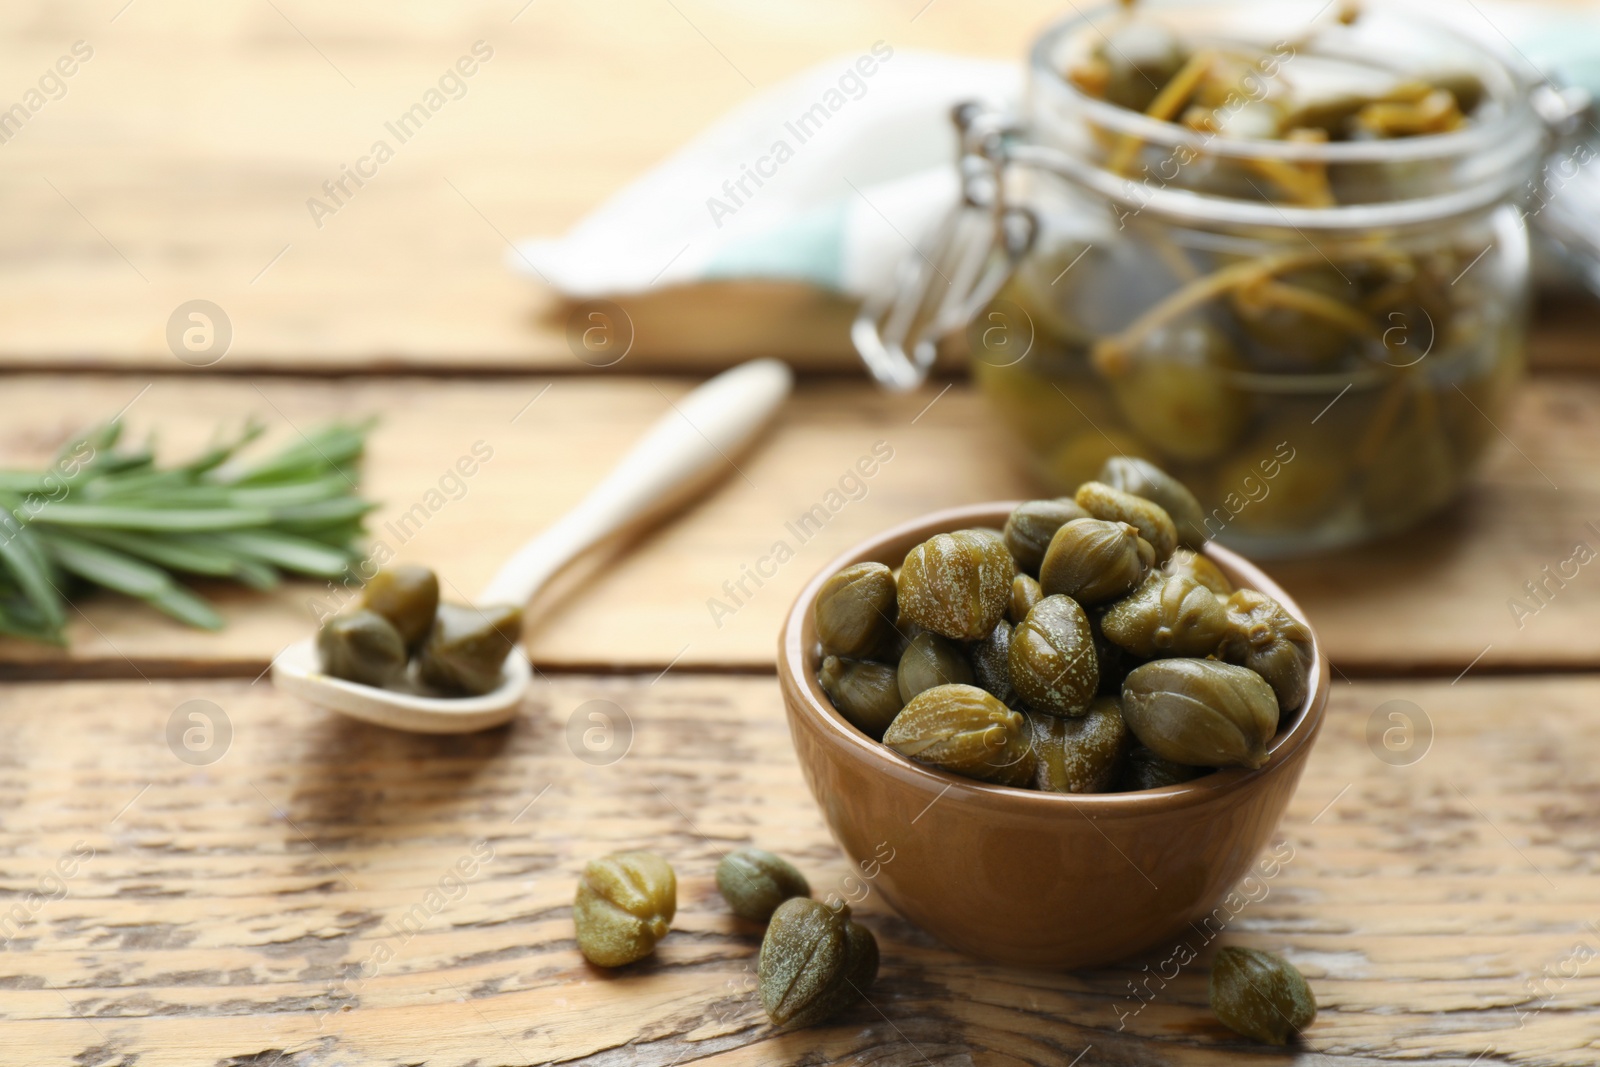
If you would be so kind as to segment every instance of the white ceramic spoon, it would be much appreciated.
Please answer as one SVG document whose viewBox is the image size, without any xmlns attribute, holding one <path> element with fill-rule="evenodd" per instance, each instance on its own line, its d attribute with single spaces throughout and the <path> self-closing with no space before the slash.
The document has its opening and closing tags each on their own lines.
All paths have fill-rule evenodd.
<svg viewBox="0 0 1600 1067">
<path fill-rule="evenodd" d="M 776 360 L 754 360 L 718 375 L 675 404 L 576 508 L 514 553 L 478 597 L 478 604 L 526 604 L 546 581 L 580 553 L 613 534 L 685 502 L 726 470 L 734 455 L 761 430 L 789 393 L 793 379 L 786 365 Z M 429 733 L 466 733 L 500 725 L 514 716 L 532 677 L 529 662 L 519 651 L 507 657 L 499 687 L 481 696 L 447 698 L 367 686 L 321 674 L 313 636 L 285 648 L 272 663 L 273 682 L 284 692 L 353 717 L 397 729 Z"/>
</svg>

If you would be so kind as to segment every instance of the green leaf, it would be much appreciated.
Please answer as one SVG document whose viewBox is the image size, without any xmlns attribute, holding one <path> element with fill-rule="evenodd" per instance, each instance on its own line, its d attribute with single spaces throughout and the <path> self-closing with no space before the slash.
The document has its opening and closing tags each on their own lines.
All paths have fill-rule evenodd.
<svg viewBox="0 0 1600 1067">
<path fill-rule="evenodd" d="M 58 630 L 65 624 L 65 602 L 51 578 L 50 566 L 31 529 L 23 526 L 9 510 L 0 510 L 0 558 L 26 599 L 39 614 L 44 625 L 52 630 Z"/>
<path fill-rule="evenodd" d="M 163 571 L 130 556 L 77 537 L 58 532 L 49 543 L 51 554 L 63 568 L 99 585 L 146 601 L 156 608 L 187 624 L 206 629 L 221 629 L 223 622 L 221 616 L 202 599 L 178 585 Z"/>
<path fill-rule="evenodd" d="M 329 578 L 341 576 L 351 561 L 347 554 L 310 540 L 272 531 L 236 531 L 216 535 L 220 543 L 233 550 L 250 555 L 289 571 Z"/>
<path fill-rule="evenodd" d="M 135 556 L 174 570 L 216 577 L 230 577 L 236 573 L 239 557 L 217 545 L 189 538 L 165 537 L 135 531 L 87 528 L 79 532 L 82 537 L 100 545 Z"/>
<path fill-rule="evenodd" d="M 270 525 L 274 517 L 271 512 L 261 509 L 218 508 L 210 509 L 151 509 L 127 505 L 79 505 L 67 503 L 53 503 L 43 506 L 34 517 L 33 522 L 57 526 L 77 526 L 177 532 L 232 530 Z"/>
</svg>

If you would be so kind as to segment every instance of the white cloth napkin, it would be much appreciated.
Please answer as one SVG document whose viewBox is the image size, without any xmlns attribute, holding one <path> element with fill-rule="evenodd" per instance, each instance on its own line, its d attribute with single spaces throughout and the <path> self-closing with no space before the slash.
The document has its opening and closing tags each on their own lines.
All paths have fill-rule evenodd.
<svg viewBox="0 0 1600 1067">
<path fill-rule="evenodd" d="M 881 41 L 860 54 L 839 56 L 756 95 L 605 203 L 561 238 L 526 240 L 508 257 L 512 268 L 542 278 L 567 297 L 585 299 L 716 279 L 739 278 L 801 281 L 861 298 L 891 292 L 896 268 L 915 242 L 921 244 L 956 198 L 955 135 L 948 115 L 953 104 L 971 98 L 1014 109 L 1022 88 L 1022 64 L 896 49 Z M 1504 53 L 1508 46 L 1540 69 L 1600 95 L 1600 20 L 1568 12 L 1476 0 L 1421 0 L 1436 16 Z"/>
</svg>

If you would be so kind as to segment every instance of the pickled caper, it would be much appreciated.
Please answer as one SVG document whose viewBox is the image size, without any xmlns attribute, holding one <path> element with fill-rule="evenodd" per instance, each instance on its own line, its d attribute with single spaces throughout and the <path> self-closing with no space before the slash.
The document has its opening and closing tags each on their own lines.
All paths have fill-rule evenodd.
<svg viewBox="0 0 1600 1067">
<path fill-rule="evenodd" d="M 1247 668 L 1262 676 L 1272 688 L 1280 708 L 1288 713 L 1300 708 L 1307 696 L 1313 660 L 1312 636 L 1309 628 L 1291 615 L 1273 598 L 1253 590 L 1237 590 L 1226 601 L 1227 632 L 1219 651 L 1221 659 Z"/>
<path fill-rule="evenodd" d="M 1106 461 L 1095 480 L 1127 493 L 1149 500 L 1164 510 L 1173 522 L 1179 544 L 1192 549 L 1202 548 L 1207 539 L 1204 523 L 1205 513 L 1196 497 L 1178 480 L 1148 461 L 1132 456 L 1114 456 Z"/>
<path fill-rule="evenodd" d="M 869 930 L 852 920 L 848 905 L 833 908 L 809 898 L 795 897 L 782 902 L 773 914 L 762 943 L 758 965 L 758 991 L 763 1006 L 774 1025 L 804 1027 L 823 1021 L 863 995 L 877 974 L 879 956 L 876 940 Z"/>
<path fill-rule="evenodd" d="M 1270 686 L 1252 670 L 1213 660 L 1179 658 L 1152 661 L 1132 671 L 1123 685 L 1122 706 L 1124 718 L 1137 739 L 1162 758 L 1190 766 L 1213 767 L 1231 766 L 1260 767 L 1267 759 L 1266 744 L 1276 732 L 1279 715 L 1277 701 Z"/>
<path fill-rule="evenodd" d="M 406 662 L 406 649 L 401 635 L 389 621 L 375 612 L 363 609 L 334 616 L 326 620 L 319 629 L 316 640 L 321 669 L 325 674 L 371 686 L 382 686 L 396 678 L 404 669 Z"/>
<path fill-rule="evenodd" d="M 903 619 L 953 640 L 972 641 L 987 635 L 1005 614 L 1016 568 L 1001 538 L 974 531 L 966 530 L 937 535 L 914 547 L 907 555 L 898 577 L 898 599 Z"/>
<path fill-rule="evenodd" d="M 1015 693 L 1010 680 L 1009 651 L 1013 629 L 1011 624 L 1002 619 L 989 636 L 973 644 L 968 651 L 977 685 L 1009 705 Z"/>
<path fill-rule="evenodd" d="M 1270 1044 L 1282 1046 L 1302 1032 L 1315 1020 L 1317 1009 L 1315 998 L 1301 973 L 1281 956 L 1255 949 L 1229 946 L 1221 949 L 1213 962 L 1209 985 L 1209 1001 L 1219 1020 L 1239 1034 Z"/>
<path fill-rule="evenodd" d="M 1108 608 L 1101 620 L 1102 631 L 1110 641 L 1142 658 L 1172 656 L 1206 656 L 1216 651 L 1227 632 L 1227 617 L 1215 594 L 1192 579 L 1155 572 L 1132 594 Z"/>
<path fill-rule="evenodd" d="M 1040 568 L 1040 588 L 1045 595 L 1068 595 L 1082 604 L 1096 604 L 1116 599 L 1137 586 L 1155 559 L 1155 552 L 1132 525 L 1122 522 L 1086 518 L 1071 521 L 1058 530 Z"/>
<path fill-rule="evenodd" d="M 1134 111 L 1145 111 L 1160 90 L 1182 67 L 1189 54 L 1183 44 L 1167 27 L 1149 21 L 1131 21 L 1112 30 L 1095 54 L 1106 67 L 1104 99 Z"/>
<path fill-rule="evenodd" d="M 881 663 L 843 659 L 834 655 L 824 658 L 819 674 L 819 683 L 839 712 L 859 730 L 880 741 L 884 731 L 905 703 L 900 694 L 897 669 Z"/>
<path fill-rule="evenodd" d="M 1035 713 L 1029 715 L 1034 750 L 1039 758 L 1034 785 L 1043 792 L 1098 793 L 1112 790 L 1122 771 L 1132 738 L 1122 715 L 1119 701 L 1113 697 L 1099 697 L 1092 701 L 1084 717 L 1071 719 Z"/>
<path fill-rule="evenodd" d="M 1079 716 L 1084 715 L 1099 685 L 1099 671 L 1090 624 L 1084 610 L 1075 600 L 1061 594 L 1045 597 L 1014 630 L 1009 655 L 1012 686 L 1030 708 L 1056 715 Z"/>
<path fill-rule="evenodd" d="M 1116 489 L 1103 483 L 1090 481 L 1079 486 L 1075 498 L 1078 504 L 1097 519 L 1130 524 L 1153 549 L 1155 563 L 1162 563 L 1169 557 L 1177 544 L 1178 537 L 1174 521 L 1161 506 L 1148 499 Z"/>
<path fill-rule="evenodd" d="M 420 651 L 418 663 L 420 677 L 427 684 L 443 690 L 471 694 L 483 694 L 495 689 L 501 682 L 504 662 L 521 640 L 522 616 L 520 608 L 509 605 L 468 606 L 440 604 L 431 629 Z"/>
<path fill-rule="evenodd" d="M 1209 772 L 1209 768 L 1192 767 L 1161 758 L 1141 743 L 1134 742 L 1129 753 L 1119 783 L 1120 791 L 1137 791 L 1164 787 L 1189 781 Z"/>
<path fill-rule="evenodd" d="M 807 880 L 794 866 L 775 854 L 758 848 L 744 847 L 726 854 L 718 864 L 715 877 L 719 891 L 736 915 L 749 921 L 766 922 L 783 902 L 792 898 L 809 897 L 811 890 Z"/>
<path fill-rule="evenodd" d="M 425 638 L 431 627 L 439 602 L 439 584 L 436 574 L 428 568 L 416 565 L 401 565 L 378 571 L 362 590 L 362 606 L 388 620 L 400 634 L 407 647 L 414 648 Z"/>
<path fill-rule="evenodd" d="M 885 733 L 884 743 L 909 758 L 965 776 L 1006 785 L 1026 785 L 1034 776 L 1037 760 L 1030 746 L 1026 719 L 987 692 L 973 685 L 940 685 L 919 694 L 908 703 Z"/>
<path fill-rule="evenodd" d="M 1090 514 L 1071 499 L 1027 501 L 1015 508 L 1007 519 L 1004 531 L 1005 543 L 1018 568 L 1031 575 L 1038 575 L 1042 561 L 1054 535 L 1066 523 L 1076 519 L 1088 518 Z"/>
<path fill-rule="evenodd" d="M 975 681 L 971 665 L 960 646 L 936 634 L 924 631 L 913 638 L 902 655 L 897 670 L 897 685 L 902 702 L 908 702 L 920 693 L 933 687 L 952 683 L 969 684 Z"/>
<path fill-rule="evenodd" d="M 1037 580 L 1026 574 L 1018 574 L 1013 581 L 1006 617 L 1013 625 L 1021 622 L 1027 614 L 1043 597 L 1043 592 Z"/>
<path fill-rule="evenodd" d="M 825 652 L 842 657 L 867 658 L 883 652 L 895 640 L 894 623 L 897 613 L 895 580 L 889 568 L 882 563 L 864 562 L 847 567 L 828 579 L 816 596 L 815 617 L 818 638 Z"/>
<path fill-rule="evenodd" d="M 1201 320 L 1187 320 L 1155 327 L 1129 355 L 1129 366 L 1110 376 L 1110 386 L 1124 418 L 1136 434 L 1167 456 L 1190 463 L 1214 459 L 1226 453 L 1246 428 L 1249 404 L 1233 378 L 1243 366 L 1230 341 L 1214 327 Z"/>
<path fill-rule="evenodd" d="M 1186 576 L 1219 596 L 1226 597 L 1234 591 L 1232 583 L 1218 566 L 1205 556 L 1191 550 L 1180 548 L 1162 565 L 1162 573 L 1171 576 Z"/>
<path fill-rule="evenodd" d="M 578 947 L 590 962 L 607 967 L 623 966 L 649 955 L 669 928 L 676 911 L 677 891 L 675 875 L 670 865 L 658 855 L 643 851 L 613 853 L 586 865 L 574 902 L 574 918 Z"/>
</svg>

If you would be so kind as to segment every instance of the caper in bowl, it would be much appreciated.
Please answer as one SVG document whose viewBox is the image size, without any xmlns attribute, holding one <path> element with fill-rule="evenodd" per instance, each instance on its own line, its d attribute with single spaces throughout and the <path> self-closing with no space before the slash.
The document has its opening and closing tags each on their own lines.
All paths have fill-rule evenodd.
<svg viewBox="0 0 1600 1067">
<path fill-rule="evenodd" d="M 1001 963 L 1058 967 L 1099 966 L 1162 942 L 1207 912 L 1247 870 L 1288 804 L 1327 704 L 1327 665 L 1299 607 L 1261 571 L 1232 552 L 1209 543 L 1177 569 L 1136 552 L 1141 579 L 1115 599 L 1085 605 L 1061 591 L 1023 598 L 1020 622 L 1001 616 L 991 625 L 1005 634 L 941 638 L 972 661 L 965 678 L 922 689 L 887 723 L 863 720 L 828 697 L 838 687 L 813 615 L 817 594 L 835 573 L 862 562 L 894 569 L 921 544 L 968 530 L 1003 527 L 1019 503 L 1003 501 L 935 513 L 860 543 L 824 569 L 798 598 L 780 637 L 779 679 L 798 759 L 826 820 L 847 855 L 864 862 L 887 842 L 897 858 L 882 867 L 874 885 L 903 916 L 956 948 Z M 1019 584 L 986 555 L 958 573 L 960 590 L 919 590 L 922 599 L 955 605 L 964 635 L 992 614 L 990 584 Z M 1103 620 L 1129 597 L 1139 606 L 1111 629 L 1136 649 L 1111 644 Z M 1258 595 L 1234 603 L 1192 576 L 1198 569 L 1212 583 Z M 990 666 L 1001 643 L 1009 649 L 1005 673 Z M 1102 551 L 1107 566 L 1128 568 L 1130 557 Z M 1121 575 L 1115 583 L 1083 582 L 1098 591 L 1127 583 Z M 1085 665 L 1107 663 L 1106 679 Z M 1279 694 L 1300 702 L 1280 709 Z M 1012 557 L 1017 576 L 1033 576 Z"/>
</svg>

